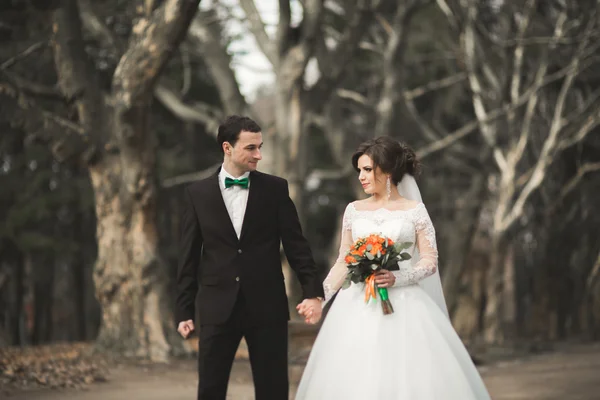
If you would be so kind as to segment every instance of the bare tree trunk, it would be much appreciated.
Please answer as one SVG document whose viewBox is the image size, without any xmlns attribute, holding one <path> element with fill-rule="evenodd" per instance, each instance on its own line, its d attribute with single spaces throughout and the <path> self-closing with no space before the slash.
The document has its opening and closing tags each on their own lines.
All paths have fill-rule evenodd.
<svg viewBox="0 0 600 400">
<path fill-rule="evenodd" d="M 483 329 L 484 339 L 487 343 L 500 344 L 504 342 L 504 276 L 505 258 L 507 246 L 502 235 L 498 232 L 494 232 L 492 238 L 492 244 L 490 252 L 490 265 L 486 275 L 486 289 L 485 300 L 486 304 L 483 319 L 484 324 Z"/>
<path fill-rule="evenodd" d="M 163 2 L 160 7 L 141 10 L 128 49 L 120 60 L 114 75 L 110 102 L 106 103 L 94 70 L 84 51 L 79 13 L 76 0 L 62 0 L 61 5 L 54 13 L 54 53 L 61 91 L 69 98 L 75 100 L 80 121 L 85 131 L 88 147 L 85 155 L 95 197 L 97 225 L 98 256 L 94 271 L 95 292 L 102 309 L 102 322 L 96 345 L 100 350 L 160 361 L 166 360 L 174 345 L 182 345 L 176 340 L 166 287 L 167 277 L 165 267 L 158 254 L 157 214 L 157 188 L 155 173 L 155 139 L 149 125 L 149 109 L 153 96 L 153 86 L 169 57 L 181 41 L 197 9 L 199 0 L 171 0 Z"/>
<path fill-rule="evenodd" d="M 153 167 L 153 159 L 136 169 L 127 172 L 136 174 L 144 184 L 131 194 L 122 189 L 125 183 L 121 181 L 123 168 L 134 168 L 135 163 L 129 163 L 128 167 L 121 166 L 119 160 L 90 169 L 96 200 L 98 257 L 94 271 L 96 293 L 102 309 L 102 322 L 97 344 L 102 348 L 132 356 L 147 357 L 153 359 L 163 359 L 170 349 L 165 332 L 169 327 L 170 318 L 166 288 L 166 272 L 157 253 L 158 249 L 156 223 L 156 187 L 150 173 Z"/>
<path fill-rule="evenodd" d="M 484 201 L 483 198 L 486 193 L 487 175 L 483 173 L 474 177 L 469 188 L 461 200 L 462 206 L 458 208 L 451 233 L 447 239 L 448 247 L 449 251 L 444 262 L 444 266 L 442 274 L 444 293 L 450 315 L 452 315 L 457 305 L 459 295 L 460 279 L 466 267 L 466 260 L 470 252 L 474 236 L 477 230 L 479 218 Z"/>
<path fill-rule="evenodd" d="M 33 282 L 33 295 L 34 323 L 32 335 L 32 344 L 42 344 L 50 341 L 52 334 L 52 312 L 54 300 L 54 281 L 55 259 L 46 256 L 34 258 L 35 265 L 33 267 L 35 272 L 32 278 Z"/>
<path fill-rule="evenodd" d="M 23 316 L 24 280 L 24 261 L 23 254 L 15 247 L 13 243 L 6 243 L 3 254 L 7 260 L 8 280 L 6 284 L 7 288 L 7 300 L 8 306 L 7 331 L 9 339 L 9 343 L 13 345 L 18 345 L 22 344 L 22 339 L 21 328 Z"/>
<path fill-rule="evenodd" d="M 585 306 L 583 307 L 582 318 L 585 322 L 587 326 L 587 330 L 590 334 L 593 340 L 600 338 L 600 267 L 600 253 L 599 253 L 589 274 L 586 281 L 586 286 L 583 298 L 585 302 Z"/>
<path fill-rule="evenodd" d="M 76 340 L 84 341 L 87 337 L 86 310 L 86 293 L 88 289 L 86 282 L 85 272 L 86 266 L 84 255 L 85 249 L 82 244 L 77 249 L 71 262 L 71 271 L 72 277 L 71 282 L 73 294 L 75 317 L 74 328 Z M 80 241 L 85 238 L 84 229 L 84 218 L 82 218 L 81 212 L 75 212 L 72 227 L 73 234 L 78 236 Z M 74 202 L 74 206 L 80 205 Z M 74 170 L 74 174 L 78 173 Z"/>
</svg>

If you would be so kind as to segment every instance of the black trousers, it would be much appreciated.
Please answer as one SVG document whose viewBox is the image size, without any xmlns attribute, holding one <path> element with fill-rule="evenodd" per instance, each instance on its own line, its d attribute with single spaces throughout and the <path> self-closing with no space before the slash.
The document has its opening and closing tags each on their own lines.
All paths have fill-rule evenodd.
<svg viewBox="0 0 600 400">
<path fill-rule="evenodd" d="M 226 396 L 228 383 L 235 354 L 242 337 L 246 338 L 255 389 L 255 400 L 287 400 L 289 393 L 288 368 L 288 328 L 287 321 L 281 321 L 259 325 L 253 324 L 249 319 L 243 295 L 240 290 L 232 315 L 226 323 L 219 325 L 201 325 L 199 335 L 199 348 L 198 369 L 199 373 L 198 400 L 225 400 Z"/>
</svg>

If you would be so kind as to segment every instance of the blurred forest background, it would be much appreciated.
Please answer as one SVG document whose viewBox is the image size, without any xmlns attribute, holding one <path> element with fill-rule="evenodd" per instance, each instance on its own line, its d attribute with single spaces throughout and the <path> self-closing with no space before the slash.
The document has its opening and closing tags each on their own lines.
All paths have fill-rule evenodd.
<svg viewBox="0 0 600 400">
<path fill-rule="evenodd" d="M 418 182 L 437 231 L 442 281 L 454 326 L 466 343 L 493 344 L 563 340 L 587 341 L 600 339 L 600 134 L 600 24 L 597 1 L 411 0 L 280 0 L 277 24 L 266 24 L 256 6 L 258 0 L 218 1 L 190 0 L 3 0 L 0 4 L 0 346 L 95 340 L 102 350 L 157 360 L 182 352 L 171 313 L 183 186 L 214 172 L 222 157 L 214 137 L 219 122 L 226 114 L 247 114 L 261 123 L 266 144 L 261 170 L 287 178 L 308 238 L 324 276 L 337 255 L 341 214 L 348 202 L 363 196 L 348 158 L 360 141 L 386 134 L 413 145 L 425 166 Z M 250 35 L 269 63 L 275 80 L 249 96 L 242 94 L 235 61 L 241 39 Z M 292 308 L 298 299 L 294 278 L 286 271 Z M 242 33 L 232 33 L 231 24 L 244 27 Z"/>
</svg>

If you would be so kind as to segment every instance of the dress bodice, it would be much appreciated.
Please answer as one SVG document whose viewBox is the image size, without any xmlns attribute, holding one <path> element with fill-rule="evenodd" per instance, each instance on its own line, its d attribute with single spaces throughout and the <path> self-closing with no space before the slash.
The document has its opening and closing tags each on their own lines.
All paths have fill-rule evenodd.
<svg viewBox="0 0 600 400">
<path fill-rule="evenodd" d="M 367 236 L 371 234 L 378 234 L 389 238 L 396 242 L 410 242 L 414 244 L 406 251 L 412 255 L 415 247 L 416 231 L 416 217 L 422 203 L 416 207 L 409 210 L 390 210 L 383 208 L 372 210 L 357 211 L 352 203 L 347 213 L 345 223 L 347 228 L 352 231 L 352 240 L 355 241 L 359 238 Z"/>
<path fill-rule="evenodd" d="M 405 251 L 414 257 L 415 249 L 419 249 L 419 261 L 415 263 L 414 259 L 409 262 L 399 262 L 400 271 L 393 271 L 396 278 L 396 286 L 403 286 L 412 285 L 437 271 L 437 249 L 434 229 L 426 209 L 423 203 L 419 203 L 414 208 L 406 210 L 390 210 L 383 208 L 372 210 L 357 210 L 353 202 L 346 207 L 343 219 L 342 239 L 338 258 L 324 282 L 324 287 L 326 300 L 330 298 L 341 286 L 347 272 L 347 268 L 344 259 L 347 252 L 355 240 L 370 234 L 379 234 L 387 237 L 396 242 L 409 242 L 413 244 Z"/>
</svg>

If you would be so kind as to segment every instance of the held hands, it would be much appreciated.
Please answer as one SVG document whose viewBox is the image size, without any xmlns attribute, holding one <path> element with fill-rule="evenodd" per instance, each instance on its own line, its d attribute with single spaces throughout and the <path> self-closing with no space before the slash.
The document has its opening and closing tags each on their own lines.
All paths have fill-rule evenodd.
<svg viewBox="0 0 600 400">
<path fill-rule="evenodd" d="M 394 286 L 396 279 L 395 275 L 390 271 L 388 270 L 380 270 L 375 273 L 375 282 L 379 288 L 388 288 Z"/>
<path fill-rule="evenodd" d="M 192 320 L 186 320 L 188 321 L 183 321 L 179 323 L 177 331 L 178 331 L 181 336 L 185 339 L 187 339 L 190 335 L 190 334 L 194 332 L 195 328 L 194 329 L 194 324 Z"/>
<path fill-rule="evenodd" d="M 319 322 L 321 318 L 322 312 L 322 300 L 315 298 L 310 299 L 306 299 L 296 307 L 299 314 L 303 316 L 307 324 L 315 324 Z"/>
</svg>

